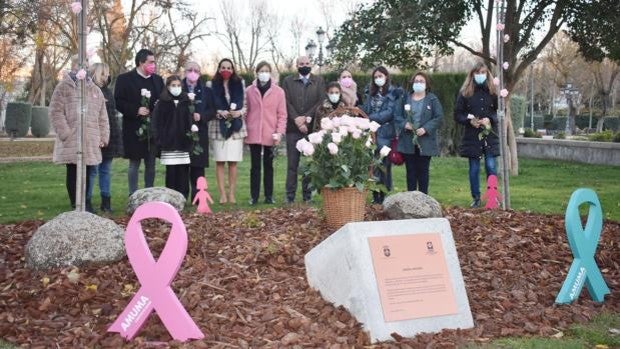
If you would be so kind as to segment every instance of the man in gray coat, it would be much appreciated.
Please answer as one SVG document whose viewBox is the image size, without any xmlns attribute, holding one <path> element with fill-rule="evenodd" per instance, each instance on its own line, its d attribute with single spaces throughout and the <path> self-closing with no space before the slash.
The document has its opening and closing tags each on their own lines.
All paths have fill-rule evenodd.
<svg viewBox="0 0 620 349">
<path fill-rule="evenodd" d="M 315 113 L 317 108 L 321 103 L 325 96 L 325 84 L 322 77 L 311 74 L 311 65 L 310 60 L 307 56 L 302 56 L 297 59 L 297 68 L 299 74 L 286 77 L 282 83 L 282 87 L 286 93 L 287 111 L 288 116 L 287 123 L 286 139 L 287 147 L 287 158 L 286 203 L 294 203 L 297 188 L 298 174 L 298 169 L 300 158 L 300 153 L 296 148 L 297 141 L 307 135 L 314 127 Z M 309 189 L 309 181 L 305 176 L 302 180 L 302 190 L 303 200 L 308 203 L 311 199 L 311 192 Z"/>
</svg>

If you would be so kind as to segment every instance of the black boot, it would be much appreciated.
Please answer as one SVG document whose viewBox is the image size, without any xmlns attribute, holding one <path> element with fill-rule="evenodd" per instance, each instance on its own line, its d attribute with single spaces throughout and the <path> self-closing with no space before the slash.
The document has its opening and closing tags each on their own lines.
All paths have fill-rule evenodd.
<svg viewBox="0 0 620 349">
<path fill-rule="evenodd" d="M 100 208 L 103 213 L 112 213 L 111 204 L 111 197 L 102 196 L 101 199 L 101 206 Z"/>
<path fill-rule="evenodd" d="M 85 206 L 86 211 L 93 214 L 96 214 L 96 212 L 92 205 L 91 199 L 86 199 Z"/>
<path fill-rule="evenodd" d="M 473 200 L 470 206 L 472 208 L 479 208 L 480 206 L 480 198 L 473 198 Z"/>
</svg>

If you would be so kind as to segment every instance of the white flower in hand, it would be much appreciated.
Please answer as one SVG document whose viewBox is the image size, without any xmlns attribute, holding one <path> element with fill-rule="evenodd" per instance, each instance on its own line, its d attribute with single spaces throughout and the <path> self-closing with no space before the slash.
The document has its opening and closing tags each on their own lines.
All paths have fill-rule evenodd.
<svg viewBox="0 0 620 349">
<path fill-rule="evenodd" d="M 141 96 L 144 96 L 142 97 L 146 96 L 147 92 L 149 92 L 148 90 L 143 88 L 142 90 L 141 88 Z"/>
<path fill-rule="evenodd" d="M 199 130 L 198 126 L 194 124 L 191 126 L 191 131 L 194 132 L 198 132 Z"/>
<path fill-rule="evenodd" d="M 475 116 L 471 114 L 468 114 L 467 117 L 468 120 L 472 120 L 475 119 Z"/>
<path fill-rule="evenodd" d="M 150 99 L 151 97 L 151 92 L 147 90 L 147 93 L 146 91 L 145 97 Z"/>
<path fill-rule="evenodd" d="M 387 156 L 391 151 L 391 148 L 387 147 L 388 146 L 383 146 L 380 151 L 380 155 L 382 159 L 383 158 Z"/>
<path fill-rule="evenodd" d="M 411 111 L 411 105 L 409 104 L 405 104 L 404 106 L 404 110 L 408 112 Z"/>
<path fill-rule="evenodd" d="M 369 126 L 369 128 L 371 132 L 375 132 L 379 129 L 381 125 L 378 123 L 374 121 L 372 121 Z"/>
<path fill-rule="evenodd" d="M 306 116 L 306 120 L 305 120 L 307 124 L 310 124 L 312 122 L 312 118 L 308 116 L 307 118 Z"/>
<path fill-rule="evenodd" d="M 190 93 L 192 92 L 188 93 L 188 97 L 190 101 L 194 101 L 195 99 L 195 95 L 196 97 L 195 93 Z"/>
<path fill-rule="evenodd" d="M 232 110 L 236 110 L 237 108 L 237 107 L 236 103 L 231 103 L 230 105 L 230 109 Z"/>
</svg>

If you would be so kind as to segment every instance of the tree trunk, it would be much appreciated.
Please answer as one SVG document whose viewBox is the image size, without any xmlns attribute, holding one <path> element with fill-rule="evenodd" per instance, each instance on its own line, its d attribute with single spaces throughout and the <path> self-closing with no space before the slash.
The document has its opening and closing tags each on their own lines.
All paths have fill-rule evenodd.
<svg viewBox="0 0 620 349">
<path fill-rule="evenodd" d="M 508 151 L 503 155 L 508 159 L 510 175 L 513 176 L 518 176 L 519 172 L 517 145 L 514 127 L 511 116 L 510 106 L 511 102 L 509 97 L 505 99 L 505 105 L 504 132 L 506 136 L 507 148 Z"/>
</svg>

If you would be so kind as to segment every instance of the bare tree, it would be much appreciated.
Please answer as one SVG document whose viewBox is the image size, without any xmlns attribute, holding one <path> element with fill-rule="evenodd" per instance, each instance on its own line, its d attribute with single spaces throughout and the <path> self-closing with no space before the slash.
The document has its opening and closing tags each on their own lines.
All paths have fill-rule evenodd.
<svg viewBox="0 0 620 349">
<path fill-rule="evenodd" d="M 265 26 L 268 21 L 268 17 L 269 11 L 265 0 L 258 0 L 249 2 L 249 16 L 245 16 L 245 12 L 240 10 L 236 7 L 234 2 L 228 1 L 220 1 L 220 9 L 225 30 L 217 35 L 225 45 L 232 56 L 231 58 L 237 67 L 246 72 L 252 72 L 260 56 L 268 51 L 270 43 L 265 34 Z"/>
</svg>

